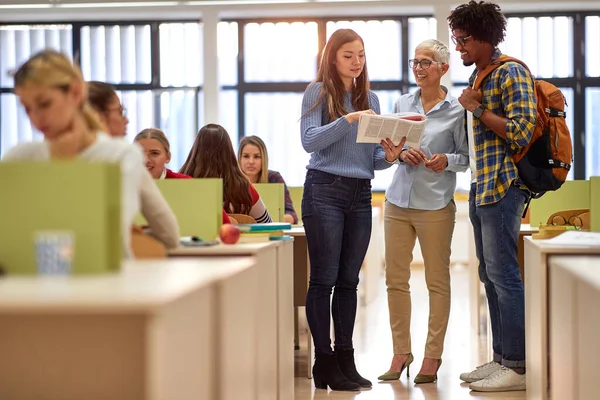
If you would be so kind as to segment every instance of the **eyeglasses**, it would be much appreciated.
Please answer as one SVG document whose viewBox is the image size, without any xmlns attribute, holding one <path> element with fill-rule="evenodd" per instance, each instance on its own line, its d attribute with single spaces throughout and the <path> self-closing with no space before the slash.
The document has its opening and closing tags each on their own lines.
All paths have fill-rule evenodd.
<svg viewBox="0 0 600 400">
<path fill-rule="evenodd" d="M 472 38 L 472 37 L 470 34 L 469 36 L 457 37 L 453 35 L 451 37 L 452 42 L 456 45 L 464 46 L 468 40 Z"/>
<path fill-rule="evenodd" d="M 416 68 L 419 64 L 423 70 L 427 69 L 433 64 L 444 64 L 446 63 L 434 61 L 426 59 L 419 60 L 417 59 L 410 59 L 409 62 L 409 67 L 412 69 Z"/>
<path fill-rule="evenodd" d="M 125 118 L 127 117 L 127 110 L 126 108 L 122 106 L 118 106 L 118 107 L 109 108 L 106 110 L 110 112 L 113 111 L 118 111 L 124 119 Z"/>
</svg>

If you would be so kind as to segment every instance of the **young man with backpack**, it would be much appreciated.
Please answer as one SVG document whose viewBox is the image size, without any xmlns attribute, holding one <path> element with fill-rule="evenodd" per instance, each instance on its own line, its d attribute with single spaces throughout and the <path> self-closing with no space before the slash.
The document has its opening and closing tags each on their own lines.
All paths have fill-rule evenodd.
<svg viewBox="0 0 600 400">
<path fill-rule="evenodd" d="M 461 375 L 462 380 L 471 383 L 470 388 L 476 391 L 504 391 L 525 390 L 525 321 L 524 290 L 517 259 L 519 233 L 523 211 L 530 194 L 520 178 L 513 155 L 522 151 L 530 143 L 536 122 L 536 103 L 533 78 L 519 62 L 505 61 L 486 76 L 478 90 L 473 89 L 478 74 L 502 55 L 497 46 L 505 37 L 506 20 L 497 4 L 471 1 L 457 7 L 448 18 L 453 40 L 465 66 L 475 66 L 467 87 L 458 99 L 467 112 L 467 131 L 470 149 L 470 160 L 472 179 L 469 201 L 469 215 L 474 229 L 476 252 L 479 262 L 479 277 L 484 284 L 488 301 L 493 341 L 493 360 Z"/>
</svg>

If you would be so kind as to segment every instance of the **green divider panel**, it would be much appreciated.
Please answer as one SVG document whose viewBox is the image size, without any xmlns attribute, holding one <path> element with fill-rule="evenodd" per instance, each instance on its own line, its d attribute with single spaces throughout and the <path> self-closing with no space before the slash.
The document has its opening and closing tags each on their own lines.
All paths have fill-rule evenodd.
<svg viewBox="0 0 600 400">
<path fill-rule="evenodd" d="M 302 222 L 302 218 L 301 207 L 302 203 L 303 191 L 304 187 L 302 186 L 300 187 L 288 187 L 288 190 L 294 206 L 294 208 L 297 214 L 299 223 L 300 225 Z"/>
<path fill-rule="evenodd" d="M 196 236 L 208 241 L 214 240 L 217 236 L 222 223 L 223 196 L 222 179 L 210 179 L 174 179 L 156 180 L 157 185 L 177 218 L 181 236 Z M 148 225 L 145 219 L 141 214 L 136 217 L 135 222 L 142 226 Z"/>
<path fill-rule="evenodd" d="M 600 176 L 595 176 L 590 178 L 590 209 L 591 225 L 590 230 L 596 232 L 600 232 Z"/>
<path fill-rule="evenodd" d="M 0 265 L 8 274 L 37 274 L 37 266 L 34 236 L 37 232 L 68 231 L 74 235 L 74 257 L 70 272 L 77 274 L 101 273 L 119 270 L 123 253 L 121 235 L 121 179 L 119 166 L 112 164 L 89 164 L 75 161 L 65 162 L 37 162 L 33 163 L 15 162 L 0 163 Z"/>
<path fill-rule="evenodd" d="M 573 181 L 566 181 L 559 190 L 545 193 L 540 199 L 531 200 L 530 223 L 533 226 L 539 226 L 539 224 L 546 224 L 547 220 L 554 212 L 571 209 L 582 209 L 590 207 L 590 182 L 587 180 L 577 180 Z"/>
<path fill-rule="evenodd" d="M 283 222 L 285 211 L 284 188 L 284 184 L 280 183 L 264 183 L 260 184 L 253 184 L 260 195 L 271 217 L 274 222 Z"/>
</svg>

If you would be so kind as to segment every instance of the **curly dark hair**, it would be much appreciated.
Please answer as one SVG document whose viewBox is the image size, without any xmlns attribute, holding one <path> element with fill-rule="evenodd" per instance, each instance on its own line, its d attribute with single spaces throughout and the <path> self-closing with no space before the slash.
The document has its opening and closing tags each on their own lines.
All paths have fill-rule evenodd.
<svg viewBox="0 0 600 400">
<path fill-rule="evenodd" d="M 451 13 L 447 19 L 451 30 L 459 29 L 466 32 L 476 40 L 489 43 L 495 47 L 502 42 L 505 36 L 506 26 L 506 19 L 498 5 L 494 3 L 481 1 L 477 2 L 472 0 L 467 4 L 463 4 L 457 7 Z"/>
</svg>

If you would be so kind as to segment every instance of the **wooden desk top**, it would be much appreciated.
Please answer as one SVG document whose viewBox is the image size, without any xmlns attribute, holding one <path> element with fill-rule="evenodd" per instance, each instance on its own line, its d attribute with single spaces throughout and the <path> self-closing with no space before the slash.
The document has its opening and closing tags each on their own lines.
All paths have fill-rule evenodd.
<svg viewBox="0 0 600 400">
<path fill-rule="evenodd" d="M 284 241 L 264 241 L 266 242 L 245 243 L 233 244 L 235 245 L 220 244 L 212 246 L 198 247 L 181 247 L 168 251 L 168 255 L 171 257 L 176 256 L 250 256 L 255 255 L 266 250 L 272 249 L 277 247 L 283 245 Z"/>
<path fill-rule="evenodd" d="M 553 256 L 550 261 L 551 267 L 558 267 L 562 268 L 583 282 L 585 282 L 594 287 L 600 292 L 600 256 Z"/>
<path fill-rule="evenodd" d="M 294 236 L 303 236 L 307 235 L 305 233 L 304 226 L 300 225 L 295 225 L 289 230 L 285 230 L 284 233 L 285 235 Z"/>
<path fill-rule="evenodd" d="M 530 224 L 521 224 L 520 230 L 520 234 L 524 234 L 526 235 L 536 233 L 539 231 L 539 228 L 535 226 L 531 226 Z"/>
<path fill-rule="evenodd" d="M 552 253 L 556 254 L 560 253 L 565 254 L 579 254 L 583 255 L 588 254 L 600 254 L 600 247 L 577 246 L 563 245 L 557 244 L 553 242 L 548 239 L 539 239 L 535 240 L 529 236 L 525 236 L 524 241 L 525 247 L 530 247 L 538 249 L 542 253 Z"/>
<path fill-rule="evenodd" d="M 0 313 L 107 313 L 123 313 L 138 312 L 149 313 L 194 291 L 231 276 L 253 266 L 255 262 L 254 257 L 224 257 L 222 258 L 170 259 L 154 261 L 125 261 L 122 269 L 119 273 L 89 276 L 10 276 L 0 278 Z"/>
</svg>

